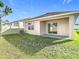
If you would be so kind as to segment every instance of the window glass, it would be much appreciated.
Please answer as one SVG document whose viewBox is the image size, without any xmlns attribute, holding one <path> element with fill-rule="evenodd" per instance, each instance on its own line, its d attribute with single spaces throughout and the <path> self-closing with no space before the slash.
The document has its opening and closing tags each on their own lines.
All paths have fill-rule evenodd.
<svg viewBox="0 0 79 59">
<path fill-rule="evenodd" d="M 49 23 L 48 26 L 48 32 L 50 33 L 57 34 L 57 23 Z"/>
<path fill-rule="evenodd" d="M 34 23 L 32 22 L 30 23 L 28 23 L 28 30 L 34 30 Z"/>
</svg>

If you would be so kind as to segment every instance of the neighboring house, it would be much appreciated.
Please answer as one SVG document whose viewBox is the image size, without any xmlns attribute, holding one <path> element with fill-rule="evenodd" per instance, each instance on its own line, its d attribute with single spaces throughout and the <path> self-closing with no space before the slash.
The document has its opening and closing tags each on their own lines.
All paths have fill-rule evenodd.
<svg viewBox="0 0 79 59">
<path fill-rule="evenodd" d="M 66 11 L 64 12 L 53 12 L 47 13 L 43 15 L 32 18 L 30 19 L 32 20 L 28 20 L 24 21 L 24 29 L 26 33 L 37 35 L 51 34 L 56 35 L 67 36 L 71 39 L 74 39 L 74 31 L 73 33 L 75 22 L 79 14 L 79 12 L 77 11 Z"/>
<path fill-rule="evenodd" d="M 79 30 L 79 23 L 76 23 L 75 25 L 75 29 L 78 30 Z"/>
<path fill-rule="evenodd" d="M 20 32 L 20 30 L 24 30 L 24 25 L 23 20 L 20 20 L 12 22 L 2 23 L 1 29 L 1 33 L 6 34 L 11 34 Z"/>
<path fill-rule="evenodd" d="M 20 21 L 16 21 L 9 23 L 11 24 L 11 28 L 24 28 L 24 24 L 23 21 L 19 20 Z"/>
</svg>

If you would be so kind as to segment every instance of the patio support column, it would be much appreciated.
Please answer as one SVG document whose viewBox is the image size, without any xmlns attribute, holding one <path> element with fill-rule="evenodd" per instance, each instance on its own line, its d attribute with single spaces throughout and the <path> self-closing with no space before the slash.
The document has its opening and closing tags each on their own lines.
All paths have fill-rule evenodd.
<svg viewBox="0 0 79 59">
<path fill-rule="evenodd" d="M 69 38 L 73 40 L 74 38 L 74 29 L 75 21 L 77 17 L 73 15 L 71 16 L 69 16 Z"/>
</svg>

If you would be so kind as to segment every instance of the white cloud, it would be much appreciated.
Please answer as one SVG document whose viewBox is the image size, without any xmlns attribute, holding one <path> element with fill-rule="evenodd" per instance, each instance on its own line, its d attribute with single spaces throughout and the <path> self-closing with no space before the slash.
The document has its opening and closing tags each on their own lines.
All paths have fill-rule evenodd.
<svg viewBox="0 0 79 59">
<path fill-rule="evenodd" d="M 10 5 L 14 6 L 15 5 L 14 0 L 8 0 Z"/>
<path fill-rule="evenodd" d="M 63 5 L 66 1 L 67 0 L 63 0 Z"/>
<path fill-rule="evenodd" d="M 69 3 L 73 0 L 68 0 L 67 3 Z"/>
<path fill-rule="evenodd" d="M 63 0 L 63 4 L 68 3 L 69 3 L 73 0 Z"/>
</svg>

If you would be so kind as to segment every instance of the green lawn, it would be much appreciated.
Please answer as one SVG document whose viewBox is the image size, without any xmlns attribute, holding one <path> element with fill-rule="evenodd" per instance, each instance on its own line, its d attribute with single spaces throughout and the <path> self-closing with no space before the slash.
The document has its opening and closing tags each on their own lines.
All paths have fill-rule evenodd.
<svg viewBox="0 0 79 59">
<path fill-rule="evenodd" d="M 75 32 L 75 38 L 72 42 L 72 40 L 62 39 L 48 38 L 40 36 L 31 35 L 27 34 L 18 34 L 6 35 L 2 37 L 0 37 L 0 59 L 79 59 L 79 30 L 75 30 L 74 34 Z"/>
</svg>

